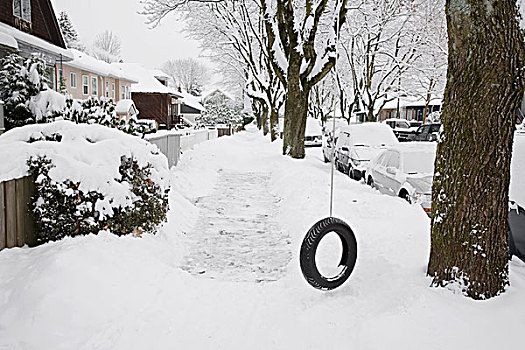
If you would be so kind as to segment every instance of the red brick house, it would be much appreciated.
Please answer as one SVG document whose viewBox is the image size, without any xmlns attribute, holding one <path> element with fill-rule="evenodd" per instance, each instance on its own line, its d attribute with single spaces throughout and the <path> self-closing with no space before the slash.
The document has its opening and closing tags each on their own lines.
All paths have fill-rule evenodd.
<svg viewBox="0 0 525 350">
<path fill-rule="evenodd" d="M 180 108 L 182 95 L 172 88 L 168 87 L 168 76 L 159 71 L 147 69 L 138 64 L 124 63 L 116 64 L 129 74 L 139 81 L 131 85 L 131 97 L 137 108 L 140 112 L 140 119 L 148 119 L 155 120 L 160 129 L 170 129 L 176 125 L 181 123 L 181 115 Z"/>
<path fill-rule="evenodd" d="M 56 79 L 55 66 L 74 59 L 72 55 L 67 49 L 61 34 L 57 20 L 50 0 L 0 0 L 0 58 L 5 56 L 13 52 L 17 52 L 21 55 L 26 57 L 36 53 L 41 54 L 48 64 L 49 73 L 49 77 L 53 87 L 56 87 Z"/>
</svg>

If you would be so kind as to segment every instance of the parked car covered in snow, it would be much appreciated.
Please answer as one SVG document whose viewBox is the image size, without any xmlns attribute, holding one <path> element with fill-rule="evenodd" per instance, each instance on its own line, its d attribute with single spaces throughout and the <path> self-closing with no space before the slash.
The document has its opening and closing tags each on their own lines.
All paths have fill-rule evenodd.
<svg viewBox="0 0 525 350">
<path fill-rule="evenodd" d="M 307 118 L 306 124 L 304 145 L 308 147 L 309 146 L 322 146 L 322 129 L 318 119 L 312 118 Z"/>
<path fill-rule="evenodd" d="M 413 136 L 411 140 L 414 141 L 437 141 L 439 137 L 440 127 L 441 129 L 441 123 L 428 123 L 430 124 L 425 124 L 419 127 Z"/>
<path fill-rule="evenodd" d="M 408 121 L 404 119 L 400 119 L 390 118 L 392 119 L 387 119 L 382 122 L 386 124 L 392 128 L 396 137 L 397 137 L 399 141 L 403 142 L 404 141 L 411 141 L 412 135 L 417 131 L 417 126 L 414 130 L 413 124 Z"/>
<path fill-rule="evenodd" d="M 348 126 L 347 121 L 341 118 L 335 118 L 335 129 L 334 126 L 334 119 L 328 119 L 325 123 L 323 129 L 322 149 L 324 158 L 324 163 L 332 161 L 332 149 L 335 144 L 340 128 Z"/>
<path fill-rule="evenodd" d="M 367 184 L 377 189 L 382 193 L 394 196 L 398 196 L 406 200 L 411 203 L 419 203 L 427 213 L 431 213 L 431 190 L 433 178 L 436 147 L 436 143 L 413 143 L 394 146 L 389 148 L 377 156 L 368 166 L 366 172 L 366 180 Z"/>
<path fill-rule="evenodd" d="M 341 128 L 335 144 L 335 165 L 338 170 L 348 174 L 353 180 L 359 180 L 364 177 L 364 172 L 368 163 L 385 147 L 398 144 L 398 141 L 390 127 L 385 124 L 379 123 L 366 123 L 351 125 Z"/>
</svg>

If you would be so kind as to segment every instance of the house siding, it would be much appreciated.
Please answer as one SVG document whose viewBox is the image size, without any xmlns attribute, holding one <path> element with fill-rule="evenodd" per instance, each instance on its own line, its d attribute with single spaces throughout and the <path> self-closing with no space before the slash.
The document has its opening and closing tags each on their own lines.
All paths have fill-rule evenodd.
<svg viewBox="0 0 525 350">
<path fill-rule="evenodd" d="M 121 86 L 127 86 L 131 88 L 131 82 L 123 79 L 114 79 L 116 78 L 102 76 L 98 74 L 70 66 L 66 63 L 62 64 L 57 64 L 57 81 L 59 80 L 58 71 L 62 66 L 64 76 L 64 82 L 67 93 L 72 95 L 76 99 L 86 99 L 92 96 L 91 91 L 91 77 L 97 77 L 98 85 L 97 97 L 105 97 L 105 85 L 107 81 L 109 85 L 109 98 L 117 102 L 121 100 L 120 90 L 121 92 Z M 87 95 L 84 95 L 82 89 L 82 76 L 86 74 L 89 78 L 88 85 L 89 83 L 89 90 Z M 71 73 L 76 73 L 76 88 L 71 86 Z M 112 96 L 112 84 L 115 83 L 115 100 Z"/>
<path fill-rule="evenodd" d="M 6 24 L 31 34 L 37 37 L 47 41 L 61 48 L 66 48 L 65 44 L 60 32 L 55 14 L 51 4 L 49 0 L 31 0 L 31 25 L 29 28 L 19 25 L 13 14 L 13 0 L 2 0 L 0 3 L 0 21 Z"/>
<path fill-rule="evenodd" d="M 156 121 L 159 125 L 164 124 L 166 128 L 170 129 L 174 125 L 180 123 L 180 115 L 177 115 L 176 105 L 172 103 L 172 96 L 168 94 L 142 93 L 133 92 L 132 95 L 132 99 L 140 113 L 140 119 L 151 119 Z M 169 104 L 173 115 L 169 116 Z"/>
</svg>

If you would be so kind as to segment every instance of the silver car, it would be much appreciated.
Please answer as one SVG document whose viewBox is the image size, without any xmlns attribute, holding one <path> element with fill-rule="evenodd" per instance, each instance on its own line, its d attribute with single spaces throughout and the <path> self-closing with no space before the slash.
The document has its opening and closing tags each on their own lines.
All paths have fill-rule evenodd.
<svg viewBox="0 0 525 350">
<path fill-rule="evenodd" d="M 422 142 L 418 143 L 404 144 L 389 148 L 377 156 L 369 165 L 365 174 L 367 183 L 371 186 L 378 189 L 382 193 L 403 198 L 411 203 L 419 203 L 427 214 L 431 214 L 431 205 L 432 195 L 431 191 L 433 178 L 436 147 L 436 143 L 430 143 Z"/>
</svg>

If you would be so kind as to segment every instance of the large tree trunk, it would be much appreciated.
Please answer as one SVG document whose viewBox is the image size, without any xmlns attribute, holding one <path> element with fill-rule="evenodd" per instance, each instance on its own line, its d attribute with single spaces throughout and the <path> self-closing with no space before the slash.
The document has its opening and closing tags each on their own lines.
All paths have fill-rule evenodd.
<svg viewBox="0 0 525 350">
<path fill-rule="evenodd" d="M 300 78 L 300 67 L 302 60 L 301 56 L 293 49 L 290 55 L 287 78 L 287 95 L 285 105 L 283 154 L 289 155 L 293 158 L 297 158 L 301 159 L 305 157 L 304 141 L 306 124 L 308 111 L 309 91 L 311 90 L 302 84 Z"/>
<path fill-rule="evenodd" d="M 455 282 L 467 296 L 476 299 L 492 298 L 502 292 L 508 283 L 508 250 L 507 241 L 508 191 L 510 179 L 510 166 L 515 118 L 520 99 L 523 95 L 523 78 L 520 74 L 524 63 L 523 40 L 518 28 L 515 0 L 489 1 L 467 0 L 447 0 L 446 8 L 449 39 L 449 64 L 442 119 L 444 131 L 442 140 L 438 146 L 433 191 L 431 250 L 428 273 L 433 279 L 433 285 L 440 286 Z"/>
<path fill-rule="evenodd" d="M 263 135 L 265 136 L 269 133 L 268 120 L 269 110 L 268 106 L 264 103 L 261 104 L 262 110 L 261 114 L 262 116 L 262 125 Z"/>
<path fill-rule="evenodd" d="M 278 112 L 275 107 L 272 106 L 270 109 L 270 124 L 271 140 L 272 142 L 276 140 L 279 136 L 279 116 Z"/>
<path fill-rule="evenodd" d="M 288 83 L 287 97 L 285 106 L 283 154 L 289 155 L 293 158 L 301 159 L 305 157 L 304 141 L 307 115 L 308 111 L 308 92 L 301 89 L 300 84 L 290 84 L 290 77 Z"/>
</svg>

